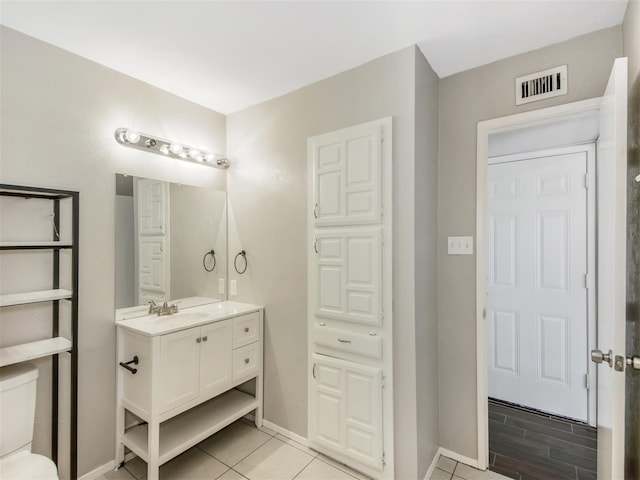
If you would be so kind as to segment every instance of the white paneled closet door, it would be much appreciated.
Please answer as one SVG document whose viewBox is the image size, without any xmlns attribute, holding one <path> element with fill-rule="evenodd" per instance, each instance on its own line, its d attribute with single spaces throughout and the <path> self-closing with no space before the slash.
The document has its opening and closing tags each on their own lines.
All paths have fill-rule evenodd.
<svg viewBox="0 0 640 480">
<path fill-rule="evenodd" d="M 392 271 L 391 237 L 392 121 L 388 118 L 313 137 L 308 140 L 309 180 L 309 315 L 309 439 L 312 447 L 374 478 L 393 478 L 392 327 L 391 303 Z"/>
<path fill-rule="evenodd" d="M 134 199 L 135 211 L 134 216 L 136 228 L 136 250 L 138 297 L 137 304 L 145 304 L 152 300 L 157 301 L 169 300 L 170 294 L 170 266 L 169 207 L 170 197 L 168 184 L 162 181 L 147 179 L 136 179 L 134 186 Z"/>
</svg>

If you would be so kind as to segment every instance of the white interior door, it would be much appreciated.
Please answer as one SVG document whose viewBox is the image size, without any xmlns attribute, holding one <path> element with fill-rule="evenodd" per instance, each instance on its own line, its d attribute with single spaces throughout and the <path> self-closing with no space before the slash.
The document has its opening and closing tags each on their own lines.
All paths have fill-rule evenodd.
<svg viewBox="0 0 640 480">
<path fill-rule="evenodd" d="M 587 377 L 588 370 L 587 261 L 587 153 L 582 151 L 557 155 L 549 153 L 526 157 L 492 159 L 488 169 L 488 289 L 487 312 L 488 342 L 488 392 L 491 397 L 584 421 L 588 421 L 588 402 Z"/>
<path fill-rule="evenodd" d="M 602 102 L 600 113 L 600 136 L 598 140 L 598 269 L 599 283 L 598 306 L 598 349 L 605 354 L 611 353 L 611 363 L 603 362 L 598 366 L 598 479 L 624 479 L 624 460 L 625 376 L 620 367 L 624 370 L 626 297 L 626 198 L 627 154 L 627 58 L 616 59 Z"/>
</svg>

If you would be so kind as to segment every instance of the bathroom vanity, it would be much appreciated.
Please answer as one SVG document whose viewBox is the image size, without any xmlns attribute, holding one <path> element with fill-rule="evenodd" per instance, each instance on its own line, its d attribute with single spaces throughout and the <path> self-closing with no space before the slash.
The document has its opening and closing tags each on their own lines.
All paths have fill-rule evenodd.
<svg viewBox="0 0 640 480">
<path fill-rule="evenodd" d="M 255 426 L 262 426 L 263 382 L 263 309 L 259 306 L 234 302 L 194 297 L 179 301 L 179 313 L 164 316 L 140 314 L 141 307 L 119 310 L 116 318 L 117 334 L 117 408 L 116 461 L 119 466 L 124 460 L 124 446 L 148 463 L 148 480 L 157 479 L 161 465 L 238 419 L 255 410 Z M 139 419 L 134 422 L 125 421 L 127 411 Z"/>
</svg>

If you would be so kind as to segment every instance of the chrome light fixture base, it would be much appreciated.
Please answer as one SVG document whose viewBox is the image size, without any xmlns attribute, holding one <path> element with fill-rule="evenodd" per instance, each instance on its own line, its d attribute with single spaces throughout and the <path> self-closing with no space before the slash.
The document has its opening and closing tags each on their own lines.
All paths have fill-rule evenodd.
<svg viewBox="0 0 640 480">
<path fill-rule="evenodd" d="M 208 152 L 204 150 L 180 143 L 158 138 L 145 133 L 141 133 L 131 129 L 121 127 L 116 129 L 114 133 L 116 141 L 122 145 L 176 159 L 222 169 L 227 169 L 230 165 L 230 161 L 224 155 Z"/>
</svg>

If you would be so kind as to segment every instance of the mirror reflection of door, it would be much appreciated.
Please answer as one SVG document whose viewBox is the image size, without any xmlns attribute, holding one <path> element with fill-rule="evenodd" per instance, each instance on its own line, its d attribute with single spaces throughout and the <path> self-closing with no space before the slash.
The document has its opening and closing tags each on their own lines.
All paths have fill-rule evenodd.
<svg viewBox="0 0 640 480">
<path fill-rule="evenodd" d="M 203 297 L 220 300 L 226 300 L 227 243 L 226 191 L 213 188 L 193 186 L 116 174 L 116 208 L 115 223 L 116 245 L 116 308 L 124 308 L 148 303 L 152 299 L 159 301 L 191 297 Z M 210 253 L 213 249 L 215 253 L 215 266 Z"/>
<path fill-rule="evenodd" d="M 134 182 L 134 223 L 136 231 L 136 252 L 137 304 L 145 304 L 151 301 L 160 302 L 171 299 L 170 284 L 171 269 L 170 264 L 171 232 L 168 208 L 170 201 L 170 196 L 168 183 L 157 180 L 136 178 Z"/>
</svg>

